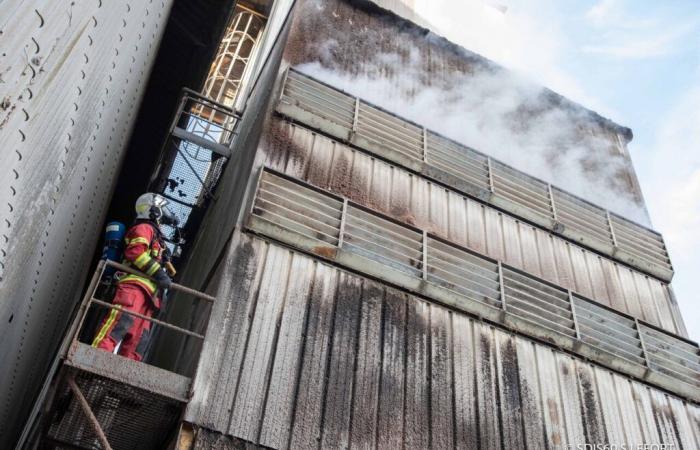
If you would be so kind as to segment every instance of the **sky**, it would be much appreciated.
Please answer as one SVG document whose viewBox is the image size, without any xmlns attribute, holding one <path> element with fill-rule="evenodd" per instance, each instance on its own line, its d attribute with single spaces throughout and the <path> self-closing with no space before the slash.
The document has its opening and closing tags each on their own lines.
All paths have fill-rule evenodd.
<svg viewBox="0 0 700 450">
<path fill-rule="evenodd" d="M 663 234 L 676 272 L 672 284 L 691 339 L 700 341 L 700 304 L 693 280 L 700 276 L 700 0 L 405 0 L 440 34 L 454 42 L 501 64 L 633 130 L 634 136 L 629 148 L 655 229 Z"/>
</svg>

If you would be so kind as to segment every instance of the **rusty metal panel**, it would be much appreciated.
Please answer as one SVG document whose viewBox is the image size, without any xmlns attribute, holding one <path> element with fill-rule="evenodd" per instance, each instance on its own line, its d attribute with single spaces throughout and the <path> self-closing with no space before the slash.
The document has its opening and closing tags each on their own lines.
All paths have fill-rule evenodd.
<svg viewBox="0 0 700 450">
<path fill-rule="evenodd" d="M 565 226 L 563 234 L 567 236 L 568 230 L 574 230 L 570 237 L 574 239 L 581 235 L 586 236 L 586 239 L 590 239 L 598 240 L 603 245 L 612 241 L 613 237 L 608 221 L 608 217 L 604 210 L 584 200 L 555 187 L 552 188 L 553 201 L 556 207 L 555 212 L 556 220 Z M 581 241 L 585 246 L 586 240 Z"/>
<path fill-rule="evenodd" d="M 298 275 L 314 271 L 314 263 L 307 258 L 294 258 L 290 270 L 285 311 L 280 322 L 275 364 L 271 372 L 268 390 L 275 394 L 268 395 L 265 407 L 265 414 L 260 433 L 260 443 L 265 446 L 276 448 L 286 445 L 289 431 L 285 425 L 291 421 L 293 411 L 292 406 L 294 398 L 299 366 L 298 359 L 303 344 L 302 335 L 304 331 L 308 301 L 311 285 L 305 282 L 304 277 Z"/>
<path fill-rule="evenodd" d="M 360 320 L 357 345 L 357 356 L 355 373 L 357 373 L 353 396 L 351 415 L 352 428 L 358 439 L 353 443 L 356 448 L 373 448 L 377 447 L 379 399 L 382 362 L 382 317 L 385 292 L 376 285 L 368 283 L 363 286 L 363 300 L 360 305 Z"/>
<path fill-rule="evenodd" d="M 470 182 L 477 188 L 481 188 L 480 197 L 486 197 L 491 187 L 490 182 L 489 165 L 488 158 L 482 154 L 471 149 L 460 145 L 453 141 L 431 132 L 426 132 L 426 151 L 430 156 L 430 163 L 434 166 L 463 180 Z"/>
<path fill-rule="evenodd" d="M 651 366 L 667 373 L 672 376 L 691 383 L 697 383 L 700 379 L 700 351 L 694 346 L 689 343 L 676 340 L 661 331 L 642 325 L 640 331 L 645 345 L 645 349 Z"/>
<path fill-rule="evenodd" d="M 283 94 L 277 108 L 279 113 L 331 136 L 351 143 L 367 151 L 469 194 L 589 247 L 667 281 L 673 277 L 673 269 L 661 235 L 637 224 L 610 213 L 604 209 L 467 147 L 441 137 L 421 126 L 311 78 L 293 69 L 289 69 Z"/>
<path fill-rule="evenodd" d="M 503 276 L 506 310 L 525 319 L 536 323 L 552 331 L 571 337 L 575 337 L 574 319 L 567 291 L 537 280 L 532 279 L 511 269 L 503 269 Z"/>
<path fill-rule="evenodd" d="M 275 448 L 340 447 L 382 448 L 399 446 L 500 448 L 505 444 L 538 448 L 594 442 L 639 444 L 644 443 L 676 443 L 692 449 L 697 444 L 696 421 L 700 412 L 698 406 L 568 354 L 402 292 L 375 281 L 352 274 L 248 234 L 237 232 L 224 265 L 228 268 L 210 326 L 219 332 L 208 334 L 193 399 L 185 416 L 189 421 L 247 441 L 251 430 L 262 429 L 250 442 Z M 245 360 L 262 359 L 254 372 L 261 395 L 249 396 L 253 375 L 225 355 L 228 349 L 239 346 L 251 355 Z M 230 310 L 246 311 L 259 325 L 240 327 Z M 259 330 L 266 329 L 277 336 L 272 345 L 260 346 Z M 291 374 L 285 387 L 278 380 L 282 372 Z M 246 422 L 232 419 L 246 412 L 250 414 Z M 239 385 L 226 380 L 238 378 L 251 380 Z M 209 417 L 221 418 L 215 426 Z M 275 314 L 269 314 L 273 302 Z"/>
<path fill-rule="evenodd" d="M 9 439 L 15 422 L 22 420 L 39 386 L 66 325 L 86 275 L 84 264 L 92 258 L 111 194 L 171 5 L 173 0 L 142 1 L 46 0 L 4 1 L 0 11 L 0 76 L 0 146 L 4 149 L 0 156 L 0 203 L 4 205 L 0 217 L 4 230 L 0 239 L 0 271 L 2 277 L 0 315 L 2 344 L 0 352 L 0 380 L 0 436 Z"/>
<path fill-rule="evenodd" d="M 426 281 L 432 283 L 456 294 L 494 307 L 500 307 L 502 303 L 498 271 L 498 264 L 478 257 L 464 250 L 450 246 L 436 239 L 429 238 L 428 245 L 427 270 Z"/>
<path fill-rule="evenodd" d="M 266 162 L 269 166 L 388 215 L 401 222 L 426 229 L 439 236 L 509 264 L 618 309 L 675 333 L 686 335 L 681 317 L 671 304 L 670 287 L 662 281 L 648 277 L 633 269 L 593 253 L 550 232 L 530 225 L 452 189 L 447 189 L 421 177 L 315 133 L 308 129 L 274 117 L 269 126 L 269 133 L 261 148 L 267 154 Z M 642 293 L 634 281 L 635 277 L 644 280 Z"/>
<path fill-rule="evenodd" d="M 577 296 L 573 296 L 580 337 L 584 341 L 615 354 L 618 358 L 626 359 L 636 364 L 645 364 L 642 346 L 634 320 L 617 315 L 606 309 L 596 305 Z"/>
</svg>

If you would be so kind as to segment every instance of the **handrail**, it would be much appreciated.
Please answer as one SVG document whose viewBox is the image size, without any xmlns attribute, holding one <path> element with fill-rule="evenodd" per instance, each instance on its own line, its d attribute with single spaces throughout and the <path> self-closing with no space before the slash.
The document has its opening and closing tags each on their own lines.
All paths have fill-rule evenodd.
<svg viewBox="0 0 700 450">
<path fill-rule="evenodd" d="M 63 357 L 70 359 L 72 348 L 77 341 L 89 311 L 92 305 L 113 310 L 117 310 L 122 313 L 142 319 L 184 335 L 202 340 L 206 337 L 205 333 L 200 333 L 142 314 L 126 309 L 121 305 L 115 304 L 96 298 L 96 292 L 106 268 L 110 267 L 119 271 L 142 277 L 153 281 L 153 278 L 136 269 L 111 260 L 100 260 L 93 275 L 87 291 L 80 304 L 77 315 L 62 345 L 60 353 Z M 196 298 L 211 304 L 216 301 L 215 297 L 192 289 L 177 283 L 172 283 L 170 289 Z"/>
<path fill-rule="evenodd" d="M 216 298 L 209 295 L 176 283 L 172 283 L 170 289 L 194 296 L 210 302 L 216 301 Z M 105 260 L 106 265 L 131 274 L 146 278 L 150 280 L 154 280 L 153 278 L 131 267 L 109 260 Z"/>
<path fill-rule="evenodd" d="M 199 339 L 204 339 L 204 335 L 199 334 L 183 328 L 175 326 L 166 322 L 132 311 L 124 309 L 121 305 L 117 305 L 99 300 L 95 298 L 91 298 L 90 303 L 102 306 L 111 309 L 119 311 L 124 314 L 130 315 L 162 326 Z"/>
<path fill-rule="evenodd" d="M 204 95 L 203 94 L 192 89 L 191 88 L 183 87 L 182 90 L 183 93 L 187 94 L 187 97 L 196 98 L 202 100 L 202 102 L 212 105 L 218 109 L 229 113 L 234 116 L 240 116 L 240 112 L 235 109 L 231 107 L 215 101 Z"/>
</svg>

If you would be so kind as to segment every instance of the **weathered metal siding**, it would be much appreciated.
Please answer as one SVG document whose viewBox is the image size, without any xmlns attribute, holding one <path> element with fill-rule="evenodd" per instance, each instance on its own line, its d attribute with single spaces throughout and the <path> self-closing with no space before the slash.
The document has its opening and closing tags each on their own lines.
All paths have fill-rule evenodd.
<svg viewBox="0 0 700 450">
<path fill-rule="evenodd" d="M 195 386 L 195 395 L 188 407 L 186 419 L 210 429 L 272 448 L 451 448 L 544 448 L 588 442 L 618 444 L 665 443 L 687 449 L 700 446 L 700 409 L 673 396 L 550 348 L 365 278 L 332 267 L 312 258 L 246 234 L 236 233 L 223 267 L 223 278 Z"/>
<path fill-rule="evenodd" d="M 404 107 L 410 111 L 393 110 L 419 122 L 420 117 L 456 117 L 464 101 L 460 96 L 459 86 L 469 81 L 501 76 L 506 70 L 483 57 L 462 48 L 387 11 L 382 11 L 368 0 L 299 0 L 295 9 L 293 28 L 284 58 L 293 66 L 309 64 L 325 75 L 330 84 L 343 83 L 343 88 L 361 96 L 364 87 L 384 100 L 366 98 L 388 109 Z M 515 136 L 540 136 L 543 126 L 553 116 L 557 116 L 559 128 L 566 127 L 570 132 L 565 141 L 543 139 L 542 146 L 548 148 L 549 167 L 531 174 L 553 179 L 547 180 L 569 189 L 568 179 L 557 179 L 563 165 L 575 165 L 581 174 L 597 186 L 586 186 L 588 200 L 600 203 L 601 199 L 610 200 L 613 192 L 637 205 L 632 208 L 640 221 L 646 218 L 642 195 L 630 158 L 623 146 L 632 138 L 630 131 L 544 88 L 541 93 L 527 98 L 509 98 L 505 101 L 518 103 L 503 121 L 501 129 L 482 129 L 484 136 L 509 133 Z M 518 142 L 509 142 L 513 145 L 509 150 L 499 149 L 499 157 L 512 164 L 521 161 Z M 443 102 L 431 102 L 427 97 L 436 93 L 453 93 L 454 97 L 443 96 Z M 483 111 L 484 122 L 492 114 L 485 105 L 470 105 L 476 111 Z M 581 158 L 570 159 L 576 148 L 581 149 Z M 487 93 L 481 100 L 487 105 L 489 101 Z M 492 86 L 499 82 L 497 78 L 491 80 Z M 610 167 L 620 168 L 610 174 Z M 475 113 L 472 120 L 479 120 L 479 115 Z M 476 147 L 487 152 L 495 150 Z M 473 146 L 474 142 L 462 142 Z"/>
<path fill-rule="evenodd" d="M 113 186 L 167 18 L 172 0 L 5 0 L 0 7 L 0 149 L 1 208 L 0 271 L 2 275 L 0 314 L 0 447 L 7 448 L 39 388 L 87 273 L 86 262 L 91 259 Z"/>
<path fill-rule="evenodd" d="M 446 239 L 502 261 L 619 310 L 686 337 L 686 330 L 674 299 L 667 284 L 580 247 L 540 228 L 535 227 L 468 197 L 380 160 L 300 126 L 276 117 L 270 124 L 259 149 L 267 155 L 266 165 L 322 188 L 329 190 L 401 221 L 436 234 Z"/>
</svg>

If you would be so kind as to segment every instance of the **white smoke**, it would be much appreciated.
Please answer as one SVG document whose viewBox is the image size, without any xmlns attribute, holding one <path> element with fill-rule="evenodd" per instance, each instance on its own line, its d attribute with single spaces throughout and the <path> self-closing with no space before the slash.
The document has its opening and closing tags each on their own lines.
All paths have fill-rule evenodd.
<svg viewBox="0 0 700 450">
<path fill-rule="evenodd" d="M 400 82 L 381 76 L 381 70 L 368 70 L 363 74 L 355 75 L 326 67 L 320 62 L 304 64 L 297 68 L 301 71 L 475 149 L 610 210 L 643 224 L 650 223 L 645 209 L 637 203 L 619 178 L 627 163 L 624 158 L 611 156 L 605 151 L 592 152 L 590 146 L 597 145 L 602 149 L 610 147 L 610 138 L 588 136 L 584 145 L 580 142 L 580 124 L 572 122 L 571 113 L 560 109 L 550 109 L 538 118 L 536 126 L 519 126 L 513 122 L 523 105 L 536 109 L 541 100 L 542 89 L 515 75 L 504 71 L 476 74 L 456 74 L 439 86 L 424 87 L 421 82 L 423 66 L 417 61 L 418 53 L 413 51 L 409 59 L 392 54 L 382 54 L 374 58 L 378 67 L 393 66 L 401 75 Z"/>
<path fill-rule="evenodd" d="M 470 73 L 438 68 L 437 73 L 426 74 L 425 56 L 417 48 L 403 45 L 395 50 L 386 48 L 367 49 L 367 42 L 386 42 L 372 27 L 361 30 L 362 48 L 366 58 L 350 69 L 344 69 L 337 58 L 350 50 L 346 39 L 331 39 L 306 43 L 319 60 L 296 67 L 301 71 L 475 149 L 623 216 L 648 226 L 650 222 L 644 206 L 630 189 L 628 175 L 631 169 L 625 149 L 618 147 L 614 134 L 601 135 L 601 128 L 595 126 L 588 111 L 581 108 L 551 106 L 551 93 L 514 72 L 483 66 Z M 310 0 L 300 15 L 328 14 L 325 4 Z M 444 40 L 431 33 L 415 39 L 429 39 L 434 46 L 446 45 Z"/>
</svg>

